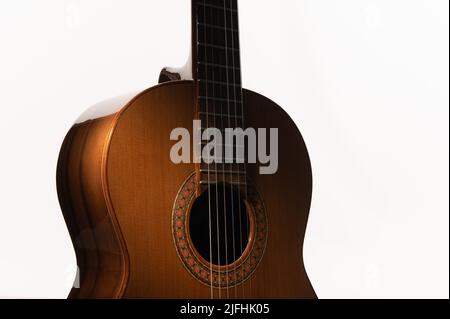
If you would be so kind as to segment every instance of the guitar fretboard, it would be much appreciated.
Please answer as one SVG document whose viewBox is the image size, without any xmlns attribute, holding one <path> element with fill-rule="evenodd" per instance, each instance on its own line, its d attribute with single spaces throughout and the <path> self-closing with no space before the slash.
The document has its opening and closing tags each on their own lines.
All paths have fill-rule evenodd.
<svg viewBox="0 0 450 319">
<path fill-rule="evenodd" d="M 198 117 L 202 122 L 202 129 L 214 127 L 220 130 L 225 139 L 225 128 L 244 128 L 244 111 L 242 101 L 242 91 L 240 57 L 239 30 L 237 0 L 196 0 L 194 6 L 195 13 L 194 30 L 196 34 L 196 59 L 194 65 L 198 90 Z M 206 174 L 222 174 L 227 180 L 237 184 L 245 184 L 245 165 L 237 163 L 237 148 L 233 145 L 234 163 L 230 164 L 202 164 L 200 170 L 202 183 L 211 183 L 211 175 L 206 181 Z M 230 160 L 223 156 L 222 161 Z M 223 145 L 224 151 L 227 145 Z"/>
</svg>

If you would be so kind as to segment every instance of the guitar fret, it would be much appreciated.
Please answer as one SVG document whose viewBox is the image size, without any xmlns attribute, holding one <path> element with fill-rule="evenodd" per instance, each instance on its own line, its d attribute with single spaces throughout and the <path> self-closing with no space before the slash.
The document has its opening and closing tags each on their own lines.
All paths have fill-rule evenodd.
<svg viewBox="0 0 450 319">
<path fill-rule="evenodd" d="M 229 49 L 228 50 L 220 45 L 215 45 L 212 44 L 208 45 L 198 45 L 198 51 L 197 49 L 198 57 L 198 61 L 217 64 L 222 65 L 226 67 L 227 66 L 240 67 L 240 56 L 238 48 L 233 50 Z"/>
<path fill-rule="evenodd" d="M 222 85 L 230 87 L 236 87 L 241 88 L 241 85 L 238 83 L 231 83 L 220 81 L 211 80 L 207 79 L 201 79 L 201 78 L 197 80 L 202 83 L 211 84 Z"/>
<path fill-rule="evenodd" d="M 214 129 L 220 131 L 225 137 L 226 133 L 226 129 L 228 128 L 209 127 L 201 127 L 197 129 L 201 132 L 203 132 L 207 130 Z M 232 126 L 234 127 L 230 127 L 230 129 L 234 129 L 233 130 L 241 127 L 236 127 Z M 233 146 L 236 148 L 243 148 L 240 146 Z M 209 143 L 204 143 L 207 144 Z M 218 146 L 220 146 L 219 144 Z"/>
<path fill-rule="evenodd" d="M 233 12 L 237 13 L 237 10 L 233 8 L 230 8 L 222 6 L 214 5 L 212 4 L 199 2 L 198 5 L 199 6 L 209 8 L 221 10 L 225 10 L 229 12 Z"/>
<path fill-rule="evenodd" d="M 199 110 L 198 114 L 200 118 L 206 120 L 211 119 L 211 122 L 218 119 L 219 124 L 224 122 L 220 120 L 225 120 L 227 119 L 236 124 L 235 126 L 240 126 L 243 124 L 244 118 L 242 107 L 231 103 L 224 105 L 219 105 L 212 103 L 208 105 L 204 105 L 200 104 L 199 106 Z"/>
<path fill-rule="evenodd" d="M 201 61 L 197 63 L 200 65 L 203 65 L 209 67 L 214 67 L 219 68 L 230 69 L 238 71 L 242 70 L 241 69 L 240 67 L 230 66 L 223 65 L 214 63 L 210 63 Z"/>
<path fill-rule="evenodd" d="M 245 145 L 233 145 L 219 144 L 215 144 L 216 147 L 225 148 L 232 148 L 233 150 L 236 149 L 244 149 L 246 148 Z M 207 141 L 203 141 L 199 143 L 198 144 L 198 145 L 203 146 L 210 144 L 211 143 Z"/>
<path fill-rule="evenodd" d="M 229 46 L 225 46 L 212 44 L 210 43 L 199 42 L 197 43 L 200 47 L 201 46 L 218 49 L 226 51 L 231 51 L 238 52 L 241 51 L 237 48 L 233 48 Z"/>
<path fill-rule="evenodd" d="M 226 102 L 237 104 L 241 104 L 242 102 L 242 100 L 238 100 L 222 98 L 214 97 L 208 97 L 200 95 L 199 97 L 200 99 L 208 101 L 209 100 L 215 101 Z"/>
<path fill-rule="evenodd" d="M 203 23 L 199 22 L 198 25 L 202 27 L 207 27 L 219 30 L 224 31 L 238 32 L 238 30 L 237 29 L 223 26 L 215 25 L 207 23 Z"/>
<path fill-rule="evenodd" d="M 201 112 L 197 113 L 201 116 L 212 117 L 222 117 L 226 118 L 229 117 L 235 119 L 243 119 L 243 116 L 234 114 L 226 114 L 211 112 Z"/>
</svg>

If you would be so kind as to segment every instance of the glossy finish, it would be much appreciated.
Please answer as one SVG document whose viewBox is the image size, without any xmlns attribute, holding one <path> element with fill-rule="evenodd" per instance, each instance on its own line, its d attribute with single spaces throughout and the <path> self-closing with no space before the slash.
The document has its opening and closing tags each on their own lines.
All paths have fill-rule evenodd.
<svg viewBox="0 0 450 319">
<path fill-rule="evenodd" d="M 194 81 L 179 81 L 166 83 L 150 89 L 136 96 L 116 113 L 102 117 L 94 118 L 74 126 L 68 134 L 61 151 L 58 167 L 58 191 L 61 205 L 75 248 L 81 276 L 81 289 L 72 289 L 71 298 L 211 298 L 211 288 L 198 281 L 186 270 L 177 253 L 172 234 L 172 215 L 174 202 L 182 185 L 196 170 L 193 164 L 174 165 L 168 157 L 173 143 L 169 138 L 171 131 L 178 127 L 192 128 L 192 121 L 196 106 Z M 243 97 L 246 126 L 261 128 L 279 127 L 279 172 L 274 175 L 256 175 L 258 167 L 254 164 L 248 167 L 249 178 L 264 202 L 267 216 L 267 246 L 260 263 L 251 277 L 241 285 L 227 289 L 213 289 L 214 298 L 316 298 L 304 268 L 302 254 L 303 241 L 308 218 L 312 186 L 311 170 L 307 150 L 298 129 L 286 113 L 274 103 L 258 94 L 244 90 Z"/>
</svg>

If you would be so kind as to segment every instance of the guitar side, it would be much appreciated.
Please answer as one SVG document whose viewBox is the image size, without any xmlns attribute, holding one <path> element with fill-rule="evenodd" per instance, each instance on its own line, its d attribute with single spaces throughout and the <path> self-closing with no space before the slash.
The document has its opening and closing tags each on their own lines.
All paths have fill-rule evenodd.
<svg viewBox="0 0 450 319">
<path fill-rule="evenodd" d="M 125 290 L 129 272 L 129 259 L 121 232 L 112 210 L 108 195 L 105 191 L 104 156 L 117 112 L 112 110 L 109 115 L 89 118 L 73 126 L 68 133 L 61 148 L 57 168 L 57 186 L 59 202 L 71 237 L 77 260 L 77 278 L 74 287 L 69 294 L 69 298 L 85 299 L 90 298 L 121 298 Z M 90 109 L 95 112 L 101 109 L 107 108 L 114 110 L 122 106 L 123 98 L 109 100 Z"/>
</svg>

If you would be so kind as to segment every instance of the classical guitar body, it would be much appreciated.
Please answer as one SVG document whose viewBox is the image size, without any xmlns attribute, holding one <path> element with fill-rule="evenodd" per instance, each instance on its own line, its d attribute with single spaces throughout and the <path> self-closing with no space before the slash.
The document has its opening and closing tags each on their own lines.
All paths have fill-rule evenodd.
<svg viewBox="0 0 450 319">
<path fill-rule="evenodd" d="M 303 243 L 311 201 L 312 181 L 311 167 L 306 146 L 295 124 L 281 108 L 267 98 L 248 90 L 230 91 L 229 86 L 238 87 L 235 74 L 233 83 L 226 82 L 226 90 L 216 84 L 215 88 L 201 85 L 202 71 L 194 66 L 193 80 L 182 80 L 182 74 L 163 70 L 162 79 L 171 80 L 139 93 L 106 101 L 94 107 L 79 119 L 69 132 L 62 146 L 58 165 L 57 178 L 59 199 L 75 250 L 79 269 L 77 283 L 70 293 L 70 298 L 150 298 L 189 299 L 228 298 L 236 299 L 297 298 L 316 298 L 303 263 Z M 233 164 L 198 161 L 175 163 L 171 157 L 175 142 L 172 137 L 175 128 L 186 128 L 192 138 L 197 130 L 194 120 L 202 120 L 202 127 L 240 127 L 264 130 L 278 129 L 277 170 L 275 174 L 261 174 L 262 163 Z M 221 0 L 212 0 L 202 6 L 193 1 L 194 22 L 199 22 L 198 13 L 220 8 Z M 206 64 L 199 56 L 200 49 L 194 45 L 194 64 Z M 206 74 L 220 78 L 220 69 L 213 69 Z M 210 103 L 201 103 L 203 91 Z M 237 12 L 237 6 L 224 11 Z M 229 106 L 234 104 L 224 112 L 223 105 Z M 209 64 L 219 65 L 219 60 Z M 195 39 L 200 33 L 194 32 Z"/>
</svg>

